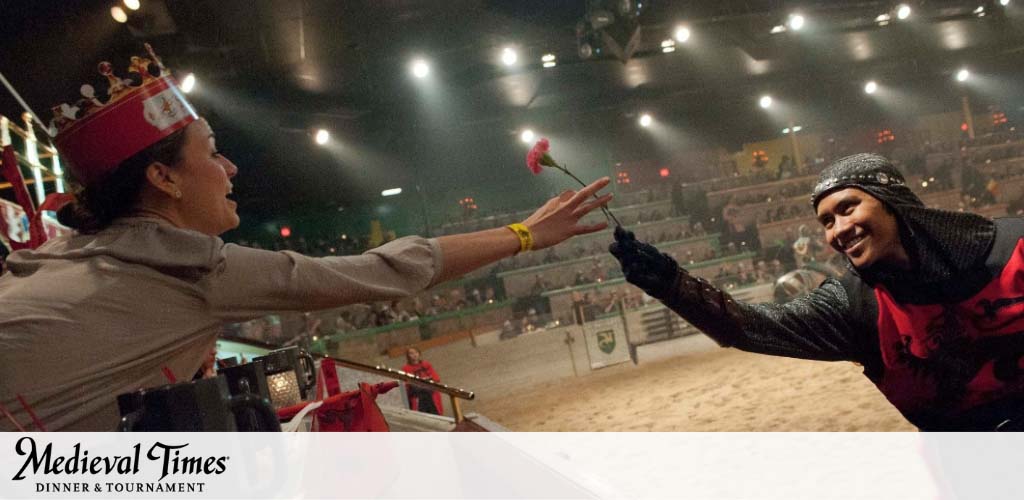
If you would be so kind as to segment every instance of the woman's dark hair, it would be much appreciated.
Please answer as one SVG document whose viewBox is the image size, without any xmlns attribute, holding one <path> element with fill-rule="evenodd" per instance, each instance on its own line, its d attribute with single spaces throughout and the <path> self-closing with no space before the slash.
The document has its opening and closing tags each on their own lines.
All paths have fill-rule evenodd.
<svg viewBox="0 0 1024 500">
<path fill-rule="evenodd" d="M 82 233 L 94 233 L 107 227 L 116 219 L 130 213 L 137 205 L 146 179 L 146 170 L 154 161 L 170 166 L 176 165 L 182 157 L 186 128 L 182 128 L 124 161 L 100 179 L 85 187 L 77 186 L 73 189 L 74 200 L 63 207 L 57 214 L 58 222 Z"/>
</svg>

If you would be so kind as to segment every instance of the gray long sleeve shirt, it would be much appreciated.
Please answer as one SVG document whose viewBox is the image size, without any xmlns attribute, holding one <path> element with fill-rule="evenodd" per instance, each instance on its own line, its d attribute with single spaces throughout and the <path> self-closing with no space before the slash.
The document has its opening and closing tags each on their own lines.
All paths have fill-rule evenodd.
<svg viewBox="0 0 1024 500">
<path fill-rule="evenodd" d="M 0 279 L 0 402 L 25 426 L 30 420 L 16 398 L 22 395 L 49 430 L 113 431 L 118 419 L 116 395 L 138 389 L 166 384 L 163 368 L 170 369 L 179 380 L 188 380 L 199 367 L 224 323 L 253 319 L 275 311 L 317 310 L 359 302 L 404 298 L 436 283 L 442 271 L 441 250 L 436 240 L 413 237 L 402 238 L 357 256 L 313 258 L 287 251 L 273 252 L 226 244 L 219 238 L 176 228 L 156 219 L 122 219 L 98 234 L 65 236 L 52 240 L 36 250 L 15 252 L 8 261 L 9 272 Z M 0 429 L 14 429 L 7 419 L 0 419 Z"/>
</svg>

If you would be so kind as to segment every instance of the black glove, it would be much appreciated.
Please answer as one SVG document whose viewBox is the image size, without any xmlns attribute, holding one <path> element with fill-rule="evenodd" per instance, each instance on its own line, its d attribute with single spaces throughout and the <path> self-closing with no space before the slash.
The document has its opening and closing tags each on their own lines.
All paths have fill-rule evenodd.
<svg viewBox="0 0 1024 500">
<path fill-rule="evenodd" d="M 665 298 L 676 280 L 680 269 L 676 261 L 670 256 L 661 252 L 650 244 L 636 240 L 633 233 L 617 226 L 614 235 L 616 241 L 609 246 L 609 251 L 620 262 L 626 281 L 642 289 L 649 295 L 660 300 Z"/>
</svg>

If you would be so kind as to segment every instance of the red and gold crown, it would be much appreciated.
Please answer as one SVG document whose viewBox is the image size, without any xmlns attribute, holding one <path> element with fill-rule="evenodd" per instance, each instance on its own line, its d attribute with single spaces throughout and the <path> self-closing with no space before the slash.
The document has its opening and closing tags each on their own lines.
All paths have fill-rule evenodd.
<svg viewBox="0 0 1024 500">
<path fill-rule="evenodd" d="M 114 74 L 112 66 L 109 62 L 101 62 L 97 69 L 109 82 L 107 103 L 103 103 L 96 97 L 92 85 L 83 85 L 80 90 L 83 97 L 73 106 L 63 104 L 52 108 L 57 132 L 54 140 L 60 154 L 77 180 L 84 185 L 93 184 L 114 170 L 120 163 L 198 119 L 196 112 L 148 44 L 145 44 L 149 57 L 132 57 L 128 72 L 137 74 L 134 80 L 122 79 Z M 153 65 L 160 70 L 156 76 L 149 71 Z"/>
</svg>

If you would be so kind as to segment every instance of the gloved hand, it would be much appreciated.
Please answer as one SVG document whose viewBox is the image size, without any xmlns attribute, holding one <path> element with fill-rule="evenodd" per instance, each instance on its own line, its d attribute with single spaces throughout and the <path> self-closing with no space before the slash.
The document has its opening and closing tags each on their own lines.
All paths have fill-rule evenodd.
<svg viewBox="0 0 1024 500">
<path fill-rule="evenodd" d="M 650 244 L 636 240 L 635 235 L 631 232 L 617 227 L 614 234 L 615 242 L 609 246 L 609 251 L 620 262 L 626 281 L 642 289 L 649 295 L 660 300 L 664 299 L 673 285 L 680 271 L 678 264 L 671 256 L 661 252 Z"/>
</svg>

